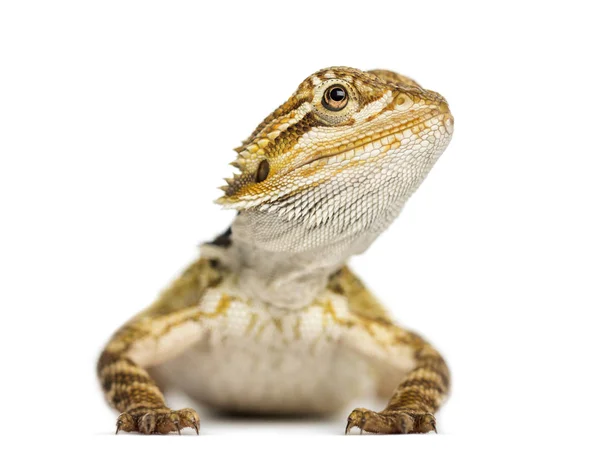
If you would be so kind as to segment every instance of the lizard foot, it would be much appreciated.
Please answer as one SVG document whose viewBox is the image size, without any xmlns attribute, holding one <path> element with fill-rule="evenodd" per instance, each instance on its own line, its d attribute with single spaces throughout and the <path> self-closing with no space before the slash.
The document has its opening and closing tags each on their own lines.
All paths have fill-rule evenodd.
<svg viewBox="0 0 600 456">
<path fill-rule="evenodd" d="M 199 434 L 200 420 L 198 414 L 192 408 L 187 408 L 176 411 L 163 407 L 159 408 L 137 407 L 120 414 L 117 420 L 117 425 L 116 434 L 121 430 L 127 432 L 137 432 L 145 434 L 157 433 L 164 434 L 177 431 L 181 435 L 181 429 L 188 427 L 195 429 L 197 434 Z"/>
<path fill-rule="evenodd" d="M 371 433 L 384 434 L 398 434 L 421 433 L 427 433 L 433 430 L 437 433 L 435 417 L 432 414 L 408 409 L 388 410 L 377 412 L 362 408 L 357 408 L 348 416 L 348 423 L 346 427 L 346 434 L 354 427 L 358 427 L 362 435 L 363 430 Z"/>
</svg>

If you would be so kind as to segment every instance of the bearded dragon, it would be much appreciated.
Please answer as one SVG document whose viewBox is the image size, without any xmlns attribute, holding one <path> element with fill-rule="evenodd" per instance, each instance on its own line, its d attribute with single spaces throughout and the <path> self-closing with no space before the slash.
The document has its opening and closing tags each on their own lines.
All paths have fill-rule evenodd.
<svg viewBox="0 0 600 456">
<path fill-rule="evenodd" d="M 395 324 L 381 304 L 345 264 L 350 256 L 362 253 L 392 222 L 450 142 L 454 122 L 446 100 L 436 92 L 426 90 L 410 78 L 385 70 L 362 71 L 344 67 L 331 67 L 308 76 L 286 102 L 265 118 L 239 148 L 233 165 L 239 169 L 223 188 L 224 194 L 217 202 L 238 212 L 229 230 L 201 247 L 200 256 L 151 306 L 134 317 L 113 335 L 101 355 L 96 368 L 107 401 L 120 412 L 116 430 L 148 434 L 174 432 L 190 426 L 199 432 L 200 418 L 194 409 L 170 410 L 158 384 L 177 387 L 199 402 L 230 412 L 261 414 L 325 414 L 337 411 L 354 398 L 373 392 L 390 400 L 382 411 L 355 408 L 349 415 L 345 432 L 354 427 L 373 433 L 425 433 L 437 430 L 434 414 L 448 393 L 450 378 L 447 365 L 436 349 L 420 336 Z"/>
</svg>

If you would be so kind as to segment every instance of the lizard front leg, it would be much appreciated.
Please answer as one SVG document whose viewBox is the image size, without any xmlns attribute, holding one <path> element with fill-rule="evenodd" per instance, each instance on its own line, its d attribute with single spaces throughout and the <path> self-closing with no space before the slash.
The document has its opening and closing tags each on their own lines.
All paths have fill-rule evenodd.
<svg viewBox="0 0 600 456">
<path fill-rule="evenodd" d="M 362 408 L 357 408 L 349 415 L 346 430 L 346 434 L 352 427 L 357 427 L 364 431 L 383 434 L 398 434 L 437 432 L 434 414 L 439 408 L 448 392 L 450 379 L 448 367 L 442 357 L 432 346 L 416 335 L 396 327 L 386 328 L 395 336 L 392 343 L 402 346 L 413 353 L 412 357 L 414 366 L 396 388 L 386 407 L 382 411 L 377 412 Z M 389 378 L 380 378 L 384 382 L 389 382 Z"/>
<path fill-rule="evenodd" d="M 330 278 L 329 289 L 346 297 L 354 320 L 344 338 L 344 344 L 372 363 L 379 374 L 380 391 L 389 395 L 390 385 L 398 385 L 384 410 L 377 412 L 362 408 L 355 409 L 348 417 L 346 432 L 355 427 L 368 432 L 389 434 L 396 433 L 425 433 L 436 430 L 436 423 L 434 415 L 448 393 L 450 378 L 449 369 L 441 356 L 432 346 L 419 336 L 395 325 L 377 300 L 348 268 L 344 267 Z"/>
<path fill-rule="evenodd" d="M 207 260 L 201 259 L 187 269 L 183 274 L 159 299 L 156 303 L 135 317 L 116 332 L 103 351 L 97 365 L 97 373 L 107 401 L 121 413 L 118 418 L 116 431 L 139 432 L 144 434 L 178 432 L 183 428 L 190 427 L 199 432 L 200 419 L 196 412 L 189 408 L 175 411 L 168 408 L 163 395 L 145 368 L 170 359 L 197 342 L 207 334 L 207 321 L 220 315 L 227 305 L 226 299 L 212 312 L 203 312 L 197 306 L 202 295 L 221 280 L 219 269 Z"/>
</svg>

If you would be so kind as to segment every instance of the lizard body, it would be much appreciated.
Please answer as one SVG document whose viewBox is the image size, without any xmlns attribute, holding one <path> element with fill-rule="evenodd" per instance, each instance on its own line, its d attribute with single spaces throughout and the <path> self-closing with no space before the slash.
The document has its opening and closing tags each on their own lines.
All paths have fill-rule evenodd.
<svg viewBox="0 0 600 456">
<path fill-rule="evenodd" d="M 409 78 L 384 70 L 365 72 L 340 66 L 319 71 L 305 80 L 290 99 L 264 120 L 238 150 L 235 166 L 241 171 L 228 181 L 219 204 L 239 211 L 230 230 L 202 248 L 201 256 L 155 303 L 128 322 L 110 340 L 98 362 L 98 374 L 107 399 L 120 413 L 116 430 L 165 433 L 193 426 L 198 432 L 200 419 L 194 409 L 170 410 L 155 380 L 181 388 L 199 401 L 228 411 L 250 413 L 328 413 L 338 410 L 352 399 L 373 391 L 391 398 L 381 413 L 359 408 L 350 413 L 347 426 L 378 433 L 415 433 L 435 430 L 434 414 L 449 389 L 449 371 L 438 352 L 419 336 L 395 325 L 383 307 L 345 265 L 348 258 L 365 250 L 396 216 L 449 143 L 454 124 L 446 101 L 437 93 L 425 90 Z"/>
</svg>

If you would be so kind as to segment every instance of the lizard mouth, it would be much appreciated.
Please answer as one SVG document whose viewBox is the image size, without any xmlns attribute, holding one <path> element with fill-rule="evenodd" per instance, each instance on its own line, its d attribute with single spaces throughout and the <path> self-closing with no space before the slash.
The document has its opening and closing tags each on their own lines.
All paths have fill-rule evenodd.
<svg viewBox="0 0 600 456">
<path fill-rule="evenodd" d="M 396 137 L 407 131 L 412 131 L 414 135 L 419 135 L 423 132 L 429 130 L 430 126 L 426 124 L 435 118 L 439 118 L 448 135 L 453 134 L 453 118 L 447 106 L 444 104 L 422 116 L 411 119 L 396 126 L 388 130 L 385 130 L 376 135 L 370 136 L 358 141 L 350 141 L 353 143 L 352 147 L 347 147 L 331 152 L 324 151 L 302 162 L 296 169 L 301 169 L 317 163 L 322 163 L 325 165 L 338 163 L 345 159 L 350 160 L 354 158 L 360 158 L 364 153 L 371 157 L 376 148 L 369 151 L 364 150 L 368 145 L 387 138 L 395 138 L 396 140 L 382 146 L 376 154 L 386 153 L 391 149 L 394 142 L 400 143 L 401 140 Z M 363 152 L 356 152 L 362 148 Z"/>
</svg>

